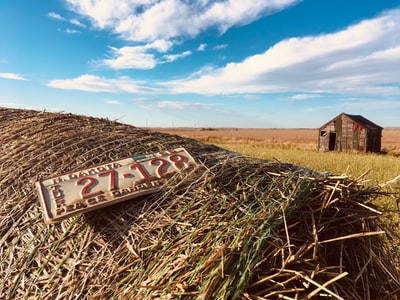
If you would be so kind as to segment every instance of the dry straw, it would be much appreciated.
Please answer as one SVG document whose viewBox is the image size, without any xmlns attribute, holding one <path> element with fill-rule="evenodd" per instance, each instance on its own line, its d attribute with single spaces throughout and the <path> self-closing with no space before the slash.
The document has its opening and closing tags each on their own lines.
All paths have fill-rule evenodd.
<svg viewBox="0 0 400 300">
<path fill-rule="evenodd" d="M 107 120 L 66 114 L 7 109 L 0 109 L 0 132 L 1 146 L 0 169 L 0 299 L 297 299 L 397 299 L 400 294 L 399 274 L 394 264 L 394 251 L 390 247 L 391 231 L 387 230 L 378 209 L 370 201 L 380 193 L 379 189 L 365 188 L 360 180 L 337 176 L 324 176 L 289 164 L 248 158 L 204 143 L 171 135 L 156 133 Z M 174 176 L 160 192 L 75 217 L 54 225 L 44 224 L 34 185 L 40 179 L 78 170 L 136 154 L 149 153 L 184 146 L 200 164 L 183 178 Z"/>
</svg>

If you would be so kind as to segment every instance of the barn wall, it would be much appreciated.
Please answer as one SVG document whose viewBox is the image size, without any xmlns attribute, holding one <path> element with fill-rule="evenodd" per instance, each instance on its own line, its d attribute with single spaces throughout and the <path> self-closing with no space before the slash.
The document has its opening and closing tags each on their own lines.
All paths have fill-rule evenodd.
<svg viewBox="0 0 400 300">
<path fill-rule="evenodd" d="M 354 143 L 353 128 L 353 120 L 346 116 L 345 115 L 341 115 L 342 119 L 342 125 L 341 146 L 341 151 L 349 151 L 353 150 Z"/>
<path fill-rule="evenodd" d="M 331 121 L 323 127 L 320 128 L 319 133 L 319 144 L 318 142 L 319 147 L 318 147 L 320 151 L 324 151 L 335 150 L 335 149 L 332 149 L 329 148 L 330 144 L 330 133 L 336 132 L 335 129 L 335 125 L 333 121 Z M 334 144 L 335 146 L 336 149 L 336 142 L 336 140 Z"/>
<path fill-rule="evenodd" d="M 345 114 L 342 114 L 337 117 L 326 124 L 319 129 L 318 148 L 321 151 L 341 151 L 380 152 L 382 129 L 369 129 L 360 124 Z"/>
<path fill-rule="evenodd" d="M 370 130 L 367 135 L 366 151 L 375 152 L 380 152 L 381 150 L 381 141 L 382 131 L 380 130 Z"/>
</svg>

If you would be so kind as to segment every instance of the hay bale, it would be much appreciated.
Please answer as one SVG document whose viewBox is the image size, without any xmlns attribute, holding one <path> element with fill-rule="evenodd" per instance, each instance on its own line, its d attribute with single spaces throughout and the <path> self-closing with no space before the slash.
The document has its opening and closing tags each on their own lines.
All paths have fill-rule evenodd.
<svg viewBox="0 0 400 300">
<path fill-rule="evenodd" d="M 274 161 L 256 160 L 206 144 L 172 135 L 156 133 L 107 120 L 73 115 L 0 108 L 1 147 L 0 168 L 0 273 L 0 299 L 76 299 L 120 298 L 127 299 L 307 299 L 315 297 L 329 297 L 335 299 L 392 299 L 400 294 L 399 278 L 379 214 L 369 201 L 378 191 L 364 188 L 358 181 L 344 177 L 326 177 L 302 168 Z M 34 185 L 36 181 L 134 155 L 160 151 L 183 146 L 202 164 L 183 178 L 173 177 L 160 192 L 71 218 L 59 224 L 49 225 L 44 223 Z"/>
</svg>

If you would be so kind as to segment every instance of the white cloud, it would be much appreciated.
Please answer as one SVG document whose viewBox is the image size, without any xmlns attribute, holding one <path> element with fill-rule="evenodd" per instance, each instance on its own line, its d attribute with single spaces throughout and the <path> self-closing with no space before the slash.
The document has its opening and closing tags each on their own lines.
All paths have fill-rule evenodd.
<svg viewBox="0 0 400 300">
<path fill-rule="evenodd" d="M 158 39 L 150 43 L 145 46 L 149 49 L 155 49 L 160 52 L 167 52 L 172 46 L 173 45 L 172 42 L 166 40 Z"/>
<path fill-rule="evenodd" d="M 0 102 L 0 107 L 14 108 L 18 109 L 22 109 L 41 110 L 45 110 L 49 111 L 58 112 L 62 111 L 61 109 L 57 108 L 46 107 L 46 108 L 36 105 L 26 104 L 14 102 Z"/>
<path fill-rule="evenodd" d="M 293 95 L 289 97 L 288 98 L 288 99 L 293 100 L 306 100 L 308 99 L 321 97 L 321 95 L 315 94 L 295 94 L 297 95 Z"/>
<path fill-rule="evenodd" d="M 141 107 L 153 110 L 161 111 L 162 110 L 194 110 L 194 111 L 202 109 L 211 109 L 214 105 L 198 102 L 192 102 L 163 100 L 155 98 L 137 98 L 132 100 L 132 102 Z"/>
<path fill-rule="evenodd" d="M 50 81 L 47 85 L 54 88 L 65 89 L 79 90 L 91 92 L 117 92 L 118 88 L 110 82 L 111 81 L 100 77 L 86 74 L 73 79 L 58 80 L 54 80 Z"/>
<path fill-rule="evenodd" d="M 18 74 L 14 73 L 0 73 L 0 78 L 6 79 L 17 80 L 29 80 L 24 77 Z"/>
<path fill-rule="evenodd" d="M 185 57 L 190 55 L 193 53 L 190 51 L 185 51 L 183 52 L 178 54 L 174 54 L 164 55 L 162 58 L 164 62 L 172 62 Z"/>
<path fill-rule="evenodd" d="M 20 104 L 21 103 L 11 102 L 0 102 L 0 107 L 18 108 L 25 108 L 24 105 Z"/>
<path fill-rule="evenodd" d="M 80 31 L 68 28 L 66 28 L 65 31 L 65 33 L 70 34 L 77 34 L 82 33 Z"/>
<path fill-rule="evenodd" d="M 127 47 L 117 48 L 111 47 L 111 58 L 107 59 L 103 59 L 101 62 L 106 65 L 112 68 L 117 69 L 129 69 L 127 68 L 136 69 L 151 69 L 155 67 L 156 63 L 155 57 L 153 53 L 147 53 L 148 49 L 144 46 L 125 46 Z"/>
<path fill-rule="evenodd" d="M 130 68 L 135 69 L 150 69 L 154 68 L 157 63 L 155 56 L 151 51 L 165 52 L 169 50 L 173 43 L 163 40 L 156 40 L 151 43 L 145 45 L 139 46 L 127 46 L 120 48 L 110 47 L 111 51 L 111 58 L 104 59 L 100 62 L 112 68 L 117 69 L 126 69 Z"/>
<path fill-rule="evenodd" d="M 76 19 L 70 19 L 70 23 L 74 25 L 82 28 L 86 28 L 86 25 L 85 25 L 78 20 Z"/>
<path fill-rule="evenodd" d="M 147 86 L 143 85 L 142 86 L 143 82 L 135 81 L 126 77 L 121 77 L 114 79 L 108 79 L 106 78 L 88 74 L 87 74 L 71 79 L 64 79 L 52 80 L 47 83 L 47 86 L 60 89 L 75 90 L 90 92 L 103 92 L 116 93 L 120 92 L 133 93 L 159 93 L 160 89 Z"/>
<path fill-rule="evenodd" d="M 76 27 L 86 28 L 86 25 L 82 23 L 78 20 L 73 18 L 73 19 L 68 20 L 64 17 L 54 12 L 50 12 L 46 15 L 50 18 L 61 21 L 68 22 L 73 25 L 78 26 Z M 73 30 L 68 28 L 64 31 L 69 34 L 73 33 L 77 33 L 80 31 Z"/>
<path fill-rule="evenodd" d="M 342 104 L 345 109 L 348 110 L 358 111 L 363 110 L 375 111 L 388 109 L 392 110 L 396 110 L 400 109 L 400 103 L 399 101 L 391 100 L 381 100 L 383 99 L 375 100 L 369 100 L 365 101 L 364 99 L 361 101 L 354 101 L 350 100 L 348 101 L 344 101 Z"/>
<path fill-rule="evenodd" d="M 198 46 L 197 50 L 200 51 L 205 51 L 205 49 L 207 46 L 207 44 L 206 43 L 202 43 Z"/>
<path fill-rule="evenodd" d="M 228 44 L 218 44 L 220 45 L 215 45 L 217 46 L 213 47 L 213 50 L 220 50 L 224 49 L 228 47 Z"/>
<path fill-rule="evenodd" d="M 49 16 L 50 18 L 62 21 L 65 21 L 66 19 L 60 15 L 54 12 L 49 12 L 48 14 L 48 18 Z"/>
<path fill-rule="evenodd" d="M 191 50 L 176 54 L 165 54 L 159 59 L 156 58 L 155 51 L 163 53 L 168 51 L 172 45 L 172 42 L 161 40 L 156 40 L 151 43 L 140 46 L 127 46 L 120 48 L 110 47 L 111 51 L 111 57 L 106 59 L 101 60 L 101 63 L 106 65 L 114 69 L 153 69 L 157 64 L 176 61 L 175 60 L 183 58 L 192 54 Z"/>
<path fill-rule="evenodd" d="M 260 93 L 283 92 L 331 93 L 380 94 L 400 94 L 400 9 L 388 12 L 374 19 L 363 21 L 338 32 L 324 35 L 293 38 L 281 41 L 263 53 L 249 57 L 241 62 L 231 62 L 221 68 L 210 69 L 205 73 L 193 74 L 182 80 L 171 81 L 165 84 L 178 93 L 193 92 L 203 94 Z"/>
<path fill-rule="evenodd" d="M 110 99 L 105 101 L 107 102 L 105 103 L 112 105 L 121 105 L 122 103 L 121 101 L 117 100 Z"/>
<path fill-rule="evenodd" d="M 239 0 L 195 1 L 173 0 L 129 0 L 67 0 L 70 9 L 88 18 L 97 28 L 110 30 L 127 40 L 147 42 L 157 39 L 169 39 L 182 36 L 195 36 L 208 28 L 217 28 L 222 32 L 233 26 L 238 26 L 247 24 L 263 16 L 274 13 L 298 2 L 300 0 L 277 0 L 271 1 L 259 0 L 247 1 Z"/>
<path fill-rule="evenodd" d="M 244 94 L 243 97 L 243 99 L 251 101 L 258 100 L 260 99 L 260 95 L 256 94 Z"/>
</svg>

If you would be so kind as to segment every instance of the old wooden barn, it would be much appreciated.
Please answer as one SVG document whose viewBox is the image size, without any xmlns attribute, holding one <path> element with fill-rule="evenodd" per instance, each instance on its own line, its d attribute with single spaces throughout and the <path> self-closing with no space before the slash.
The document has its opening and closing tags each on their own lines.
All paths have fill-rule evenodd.
<svg viewBox="0 0 400 300">
<path fill-rule="evenodd" d="M 342 113 L 337 116 L 319 128 L 318 149 L 321 151 L 348 151 L 371 152 L 380 152 L 381 148 L 381 137 L 383 128 L 360 115 L 353 115 Z"/>
</svg>

